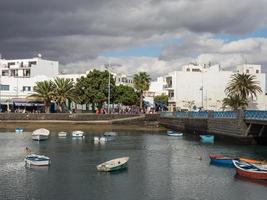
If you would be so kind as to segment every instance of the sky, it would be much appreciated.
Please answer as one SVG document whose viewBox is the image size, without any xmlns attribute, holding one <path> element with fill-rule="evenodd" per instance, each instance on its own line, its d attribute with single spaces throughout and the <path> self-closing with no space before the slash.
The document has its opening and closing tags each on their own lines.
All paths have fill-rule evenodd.
<svg viewBox="0 0 267 200">
<path fill-rule="evenodd" d="M 111 63 L 113 71 L 125 73 L 130 75 L 143 71 L 148 72 L 152 78 L 166 74 L 172 71 L 181 69 L 182 65 L 192 62 L 203 64 L 219 64 L 226 70 L 232 70 L 237 64 L 261 64 L 263 71 L 267 72 L 267 0 L 244 0 L 240 1 L 232 0 L 132 0 L 41 0 L 0 0 L 0 52 L 3 58 L 7 59 L 28 58 L 36 57 L 40 53 L 44 59 L 57 60 L 60 64 L 60 71 L 66 73 L 82 73 L 93 68 L 102 69 L 105 64 Z"/>
</svg>

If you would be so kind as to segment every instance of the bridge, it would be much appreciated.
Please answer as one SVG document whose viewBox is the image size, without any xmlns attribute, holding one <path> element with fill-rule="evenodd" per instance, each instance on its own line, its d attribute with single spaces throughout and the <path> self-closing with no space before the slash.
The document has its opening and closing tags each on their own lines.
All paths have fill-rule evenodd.
<svg viewBox="0 0 267 200">
<path fill-rule="evenodd" d="M 178 130 L 183 131 L 202 133 L 207 133 L 214 134 L 220 136 L 226 136 L 233 137 L 245 140 L 252 140 L 258 143 L 267 141 L 267 111 L 253 110 L 240 110 L 236 111 L 224 111 L 220 112 L 214 111 L 187 112 L 161 112 L 159 121 L 161 125 Z"/>
</svg>

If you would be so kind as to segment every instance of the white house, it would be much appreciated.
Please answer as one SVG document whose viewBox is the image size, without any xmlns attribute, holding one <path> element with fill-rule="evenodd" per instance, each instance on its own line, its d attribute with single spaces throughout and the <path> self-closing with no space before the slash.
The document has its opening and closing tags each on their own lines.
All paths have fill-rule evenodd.
<svg viewBox="0 0 267 200">
<path fill-rule="evenodd" d="M 16 59 L 12 60 L 0 59 L 0 101 L 1 105 L 5 104 L 16 99 L 24 99 L 28 96 L 33 93 L 33 88 L 36 84 L 37 81 L 42 81 L 51 79 L 55 78 L 58 74 L 58 62 L 44 59 L 43 60 L 40 54 L 39 56 L 34 58 L 28 59 Z"/>
<path fill-rule="evenodd" d="M 165 76 L 166 82 L 166 88 L 168 91 L 170 110 L 175 110 L 185 109 L 190 110 L 199 108 L 203 108 L 207 110 L 220 110 L 222 106 L 222 100 L 226 97 L 225 93 L 225 89 L 232 76 L 236 72 L 230 71 L 223 71 L 219 65 L 210 66 L 206 65 L 190 64 L 182 67 L 182 71 L 176 71 L 172 72 Z M 265 93 L 265 74 L 261 72 L 261 65 L 241 65 L 237 67 L 237 72 L 243 73 L 247 73 L 255 75 L 260 87 L 262 88 L 263 93 L 258 95 L 257 99 L 254 99 L 252 103 L 249 105 L 248 109 L 265 109 L 265 103 L 264 99 Z"/>
</svg>

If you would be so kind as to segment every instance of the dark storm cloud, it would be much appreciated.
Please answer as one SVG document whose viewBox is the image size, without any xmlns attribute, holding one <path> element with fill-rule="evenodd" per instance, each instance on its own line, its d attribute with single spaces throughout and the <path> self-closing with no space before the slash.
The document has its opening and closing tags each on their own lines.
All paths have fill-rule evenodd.
<svg viewBox="0 0 267 200">
<path fill-rule="evenodd" d="M 111 0 L 107 1 L 99 0 L 1 0 L 0 5 L 0 52 L 6 58 L 14 58 L 31 57 L 39 53 L 51 59 L 58 60 L 64 64 L 72 62 L 96 58 L 102 52 L 137 47 L 146 44 L 150 44 L 175 37 L 179 37 L 185 33 L 192 33 L 201 35 L 206 33 L 213 34 L 220 33 L 237 34 L 241 34 L 253 31 L 266 25 L 266 11 L 267 5 L 266 0 L 244 0 L 238 3 L 233 0 L 225 0 L 223 1 L 211 0 Z M 184 56 L 192 56 L 191 48 L 198 49 L 193 53 L 200 53 L 206 46 L 197 43 L 184 40 L 185 45 L 166 48 L 162 54 L 165 59 L 172 58 L 177 52 Z"/>
</svg>

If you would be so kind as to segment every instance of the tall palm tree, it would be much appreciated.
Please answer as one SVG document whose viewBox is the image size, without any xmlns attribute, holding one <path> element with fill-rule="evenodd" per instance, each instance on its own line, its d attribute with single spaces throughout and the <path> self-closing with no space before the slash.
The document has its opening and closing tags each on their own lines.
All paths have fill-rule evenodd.
<svg viewBox="0 0 267 200">
<path fill-rule="evenodd" d="M 149 75 L 145 72 L 139 72 L 139 73 L 134 75 L 133 80 L 135 89 L 139 92 L 140 98 L 140 109 L 144 108 L 143 107 L 143 92 L 149 89 L 151 79 Z"/>
<path fill-rule="evenodd" d="M 54 95 L 55 86 L 53 82 L 52 81 L 48 81 L 44 80 L 46 81 L 37 82 L 35 87 L 34 85 L 34 88 L 35 94 L 30 95 L 30 97 L 34 97 L 40 99 L 44 102 L 45 110 L 46 113 L 49 113 L 50 111 L 51 100 L 53 99 Z"/>
<path fill-rule="evenodd" d="M 248 100 L 249 96 L 253 98 L 253 97 L 257 97 L 257 93 L 261 93 L 262 91 L 261 87 L 258 84 L 260 83 L 254 79 L 256 79 L 256 77 L 255 75 L 247 74 L 241 74 L 237 73 L 237 74 L 232 75 L 231 79 L 226 88 L 225 91 L 228 97 L 229 96 L 234 96 L 238 95 L 241 99 Z"/>
<path fill-rule="evenodd" d="M 68 79 L 60 78 L 56 78 L 54 81 L 55 86 L 54 95 L 54 100 L 56 101 L 59 113 L 65 110 L 66 110 L 66 100 L 69 99 L 67 100 L 73 99 L 73 95 L 74 85 L 72 80 Z"/>
</svg>

